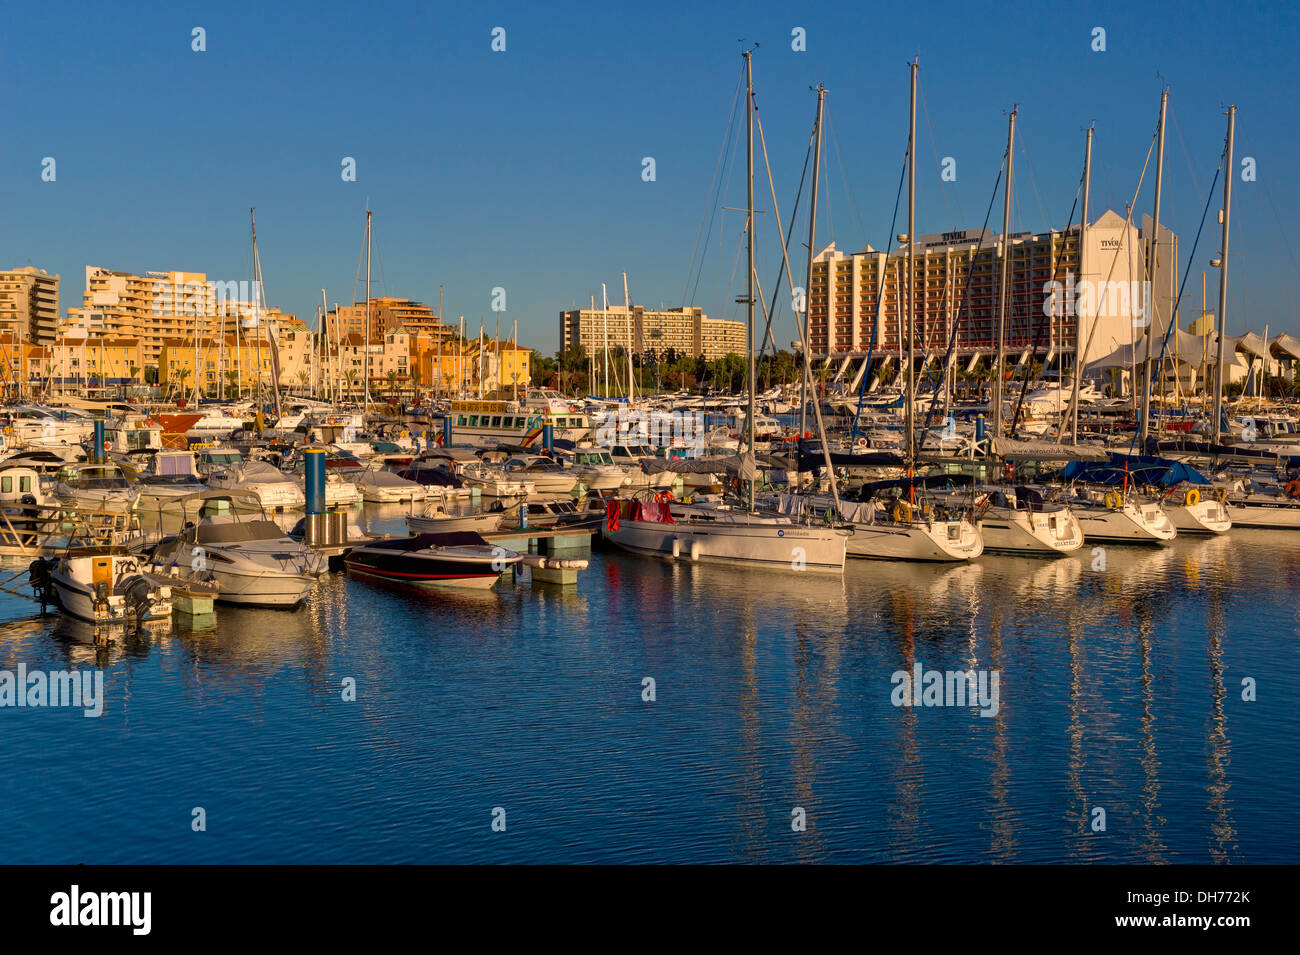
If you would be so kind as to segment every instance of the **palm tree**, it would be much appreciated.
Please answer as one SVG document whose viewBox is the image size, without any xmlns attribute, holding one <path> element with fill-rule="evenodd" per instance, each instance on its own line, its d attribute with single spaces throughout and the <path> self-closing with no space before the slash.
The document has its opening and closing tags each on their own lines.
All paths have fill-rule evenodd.
<svg viewBox="0 0 1300 955">
<path fill-rule="evenodd" d="M 302 392 L 305 393 L 308 386 L 309 376 L 306 370 L 300 370 L 298 374 L 298 378 L 301 386 Z"/>
<path fill-rule="evenodd" d="M 344 378 L 347 383 L 347 391 L 350 395 L 354 389 L 354 384 L 358 375 L 356 369 L 348 369 L 344 374 Z"/>
<path fill-rule="evenodd" d="M 232 370 L 226 372 L 225 375 L 228 383 L 226 391 L 226 398 L 229 399 L 232 391 L 237 390 L 238 374 Z"/>
<path fill-rule="evenodd" d="M 385 377 L 388 383 L 388 391 L 390 398 L 394 394 L 399 376 L 396 371 L 391 369 L 386 373 Z"/>
</svg>

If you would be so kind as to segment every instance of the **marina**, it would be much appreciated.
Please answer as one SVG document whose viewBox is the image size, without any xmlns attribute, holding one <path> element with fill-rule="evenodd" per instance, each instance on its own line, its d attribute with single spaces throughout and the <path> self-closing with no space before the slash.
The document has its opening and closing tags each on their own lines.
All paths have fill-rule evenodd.
<svg viewBox="0 0 1300 955">
<path fill-rule="evenodd" d="M 604 867 L 694 867 L 715 882 L 761 864 L 772 884 L 822 865 L 870 867 L 884 891 L 818 910 L 886 927 L 885 942 L 978 936 L 981 915 L 1010 943 L 1180 927 L 1232 946 L 1242 929 L 1284 926 L 1282 877 L 1300 862 L 1300 776 L 1291 688 L 1300 684 L 1300 288 L 1293 59 L 1300 9 L 967 6 L 829 10 L 660 4 L 649 10 L 387 4 L 377 8 L 112 10 L 61 1 L 9 11 L 0 41 L 9 88 L 0 269 L 0 854 L 14 929 L 93 943 L 142 937 L 333 945 L 434 925 L 429 879 L 450 874 L 455 911 L 496 914 L 502 879 L 600 880 L 595 907 L 626 924 L 628 895 Z M 513 921 L 534 928 L 549 894 L 509 890 Z"/>
</svg>

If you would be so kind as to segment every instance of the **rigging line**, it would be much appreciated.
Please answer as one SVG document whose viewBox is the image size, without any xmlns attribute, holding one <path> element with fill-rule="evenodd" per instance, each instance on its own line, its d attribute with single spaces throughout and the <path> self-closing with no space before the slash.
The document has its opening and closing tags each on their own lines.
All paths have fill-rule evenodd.
<svg viewBox="0 0 1300 955">
<path fill-rule="evenodd" d="M 821 171 L 821 181 L 826 183 L 826 199 L 825 206 L 828 225 L 828 229 L 832 243 L 836 243 L 836 236 L 833 218 L 833 204 L 829 200 L 830 179 L 828 173 L 829 155 L 829 150 L 822 156 Z"/>
<path fill-rule="evenodd" d="M 1175 112 L 1170 104 L 1168 110 L 1185 157 L 1193 185 L 1196 191 L 1201 191 L 1200 183 L 1193 166 L 1191 156 L 1186 146 L 1182 131 Z"/>
<path fill-rule="evenodd" d="M 1004 156 L 995 181 L 977 246 L 972 254 L 955 320 L 949 336 L 948 345 L 944 363 L 945 375 L 953 360 L 957 335 L 961 326 L 962 314 L 966 309 L 970 288 L 976 269 L 976 259 L 984 247 L 985 238 L 988 234 L 988 226 L 996 201 L 1002 177 L 1007 168 L 1008 154 L 1004 149 Z M 936 403 L 932 400 L 924 424 L 918 453 L 924 450 L 926 437 L 929 433 Z M 938 384 L 936 381 L 935 393 L 937 397 Z"/>
<path fill-rule="evenodd" d="M 756 123 L 759 134 L 759 140 L 769 184 L 773 206 L 773 215 L 782 249 L 782 272 L 789 274 L 788 252 L 786 234 L 782 229 L 774 181 L 766 148 L 764 128 L 760 117 L 756 116 Z M 767 343 L 771 341 L 774 355 L 776 346 L 771 333 L 772 314 L 767 312 L 765 307 L 766 321 L 764 334 L 759 353 L 755 358 L 756 363 L 762 355 Z M 773 289 L 774 312 L 779 292 L 779 285 L 782 273 L 778 272 L 777 284 Z M 805 291 L 805 309 L 807 306 L 807 291 Z M 754 278 L 757 284 L 758 279 L 756 274 Z"/>
<path fill-rule="evenodd" d="M 1051 221 L 1047 214 L 1038 189 L 1023 132 L 1023 128 L 1020 128 L 1017 144 L 1021 151 L 1024 166 L 1029 178 L 1035 197 L 1041 223 L 1046 224 Z M 1022 210 L 1021 222 L 1025 221 Z"/>
<path fill-rule="evenodd" d="M 739 151 L 735 145 L 738 141 L 740 122 L 736 121 L 736 135 L 727 161 L 726 170 L 718 192 L 718 212 L 727 211 L 721 205 L 735 172 L 735 167 L 738 161 Z M 719 222 L 718 276 L 715 286 L 715 291 L 722 286 L 722 275 L 725 263 L 722 256 L 726 233 Z M 728 284 L 723 306 L 717 313 L 734 316 L 735 312 L 732 292 L 733 284 Z M 735 264 L 733 262 L 731 283 L 734 283 Z M 738 244 L 736 254 L 738 258 L 740 248 Z"/>
<path fill-rule="evenodd" d="M 1033 369 L 1033 364 L 1040 345 L 1044 325 L 1055 326 L 1055 287 L 1064 256 L 1065 242 L 1073 225 L 1073 216 L 1078 207 L 1084 179 L 1081 175 L 1072 206 L 1062 238 L 1062 254 L 1058 256 L 1051 278 L 1051 286 L 1053 290 L 1053 313 L 1048 322 L 1038 321 L 1029 353 L 1029 361 L 1013 417 L 1009 438 L 1014 438 L 1018 427 L 1025 396 L 1028 390 Z M 1080 245 L 1080 263 L 1082 260 L 1082 246 Z"/>
<path fill-rule="evenodd" d="M 924 83 L 918 78 L 917 84 L 923 111 L 930 136 L 935 163 L 937 169 L 942 169 L 942 164 L 937 149 L 937 143 L 925 96 Z M 941 176 L 941 186 L 939 191 L 942 197 L 947 215 L 953 229 L 958 227 L 958 220 L 954 219 L 948 198 L 948 191 L 943 188 Z M 960 205 L 957 210 L 960 214 Z"/>
<path fill-rule="evenodd" d="M 868 351 L 859 386 L 858 402 L 852 427 L 850 446 L 856 442 L 859 421 L 870 373 L 870 368 L 878 333 L 884 289 L 887 283 L 888 271 L 888 249 L 895 231 L 903 187 L 905 183 L 911 143 L 905 150 L 889 232 L 890 239 L 885 243 L 886 251 L 884 265 L 877 283 L 877 292 L 872 321 L 872 329 L 868 345 Z M 830 324 L 829 320 L 831 305 L 828 295 L 827 306 L 827 353 L 830 354 Z M 805 349 L 809 348 L 809 343 L 805 342 Z M 812 400 L 817 401 L 815 392 Z M 828 262 L 828 269 L 832 266 Z"/>
<path fill-rule="evenodd" d="M 845 191 L 845 196 L 849 207 L 852 224 L 859 236 L 865 236 L 865 231 L 863 227 L 857 204 L 850 185 L 846 167 L 842 157 L 839 141 L 833 124 L 828 117 L 824 117 L 830 129 L 832 143 L 841 172 L 841 176 Z M 829 202 L 829 195 L 826 200 Z"/>
<path fill-rule="evenodd" d="M 1127 211 L 1122 239 L 1115 249 L 1103 288 L 1110 288 L 1110 282 L 1121 251 L 1126 243 L 1131 229 L 1132 217 L 1157 139 L 1157 133 L 1153 132 L 1147 155 L 1131 200 L 1127 205 Z M 1076 366 L 1082 371 L 1082 356 L 1090 354 L 1092 342 L 1100 323 L 1093 321 L 1089 327 L 1088 337 L 1082 349 L 1076 355 Z M 1065 418 L 1071 418 L 1077 403 L 1073 394 Z M 1060 444 L 1065 434 L 1065 429 L 1058 429 L 1057 443 Z M 1084 316 L 1078 314 L 1075 321 L 1082 321 Z"/>
<path fill-rule="evenodd" d="M 809 165 L 813 151 L 814 140 L 816 135 L 816 123 L 810 135 L 799 185 L 789 219 L 789 225 L 786 230 L 786 235 L 791 235 L 800 203 Z M 780 264 L 776 281 L 773 286 L 774 292 L 772 315 L 768 316 L 767 322 L 759 355 L 761 359 L 768 340 L 772 340 L 771 327 L 772 318 L 779 306 L 779 289 L 786 266 L 786 259 L 784 255 Z M 775 355 L 777 348 L 773 340 L 773 354 Z M 759 124 L 760 138 L 762 137 L 761 120 Z M 805 289 L 805 303 L 808 293 Z"/>
<path fill-rule="evenodd" d="M 739 98 L 743 77 L 743 69 L 737 80 L 729 115 L 712 176 L 708 195 L 712 197 L 719 180 L 719 176 L 729 144 L 732 140 L 735 124 L 736 106 Z M 688 272 L 683 291 L 682 306 L 687 304 L 686 294 L 690 286 L 691 275 L 695 268 L 697 254 L 701 244 L 701 238 L 704 234 L 706 219 L 709 223 L 711 235 L 712 216 L 710 214 L 711 204 L 706 203 L 705 211 L 702 215 L 695 242 L 688 265 Z M 716 204 L 712 204 L 712 208 L 716 213 Z M 704 241 L 707 252 L 707 237 Z"/>
<path fill-rule="evenodd" d="M 1188 260 L 1188 267 L 1184 272 L 1177 299 L 1174 301 L 1173 315 L 1177 314 L 1178 307 L 1181 302 L 1191 271 L 1191 264 L 1195 259 L 1196 250 L 1203 231 L 1209 208 L 1214 196 L 1214 192 L 1219 176 L 1223 170 L 1226 148 L 1225 153 L 1221 158 L 1209 190 L 1199 225 Z M 1166 329 L 1162 342 L 1160 354 L 1156 366 L 1158 370 L 1162 367 L 1167 350 L 1169 337 L 1177 324 L 1171 320 Z M 1128 453 L 1132 455 L 1139 431 L 1135 429 Z M 1148 334 L 1152 331 L 1148 325 Z"/>
</svg>

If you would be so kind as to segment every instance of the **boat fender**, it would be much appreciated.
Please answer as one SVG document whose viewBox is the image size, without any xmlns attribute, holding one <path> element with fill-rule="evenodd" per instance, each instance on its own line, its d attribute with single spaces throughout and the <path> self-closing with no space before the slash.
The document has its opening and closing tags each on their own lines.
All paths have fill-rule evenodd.
<svg viewBox="0 0 1300 955">
<path fill-rule="evenodd" d="M 1300 480 L 1291 480 L 1285 487 L 1285 492 L 1287 497 L 1292 499 L 1300 497 Z"/>
<path fill-rule="evenodd" d="M 1114 491 L 1109 491 L 1105 496 L 1104 502 L 1106 507 L 1110 509 L 1117 509 L 1121 506 L 1122 500 L 1119 494 Z"/>
<path fill-rule="evenodd" d="M 672 541 L 671 553 L 673 558 L 679 558 L 681 555 L 681 539 L 675 537 Z"/>
<path fill-rule="evenodd" d="M 1189 507 L 1199 503 L 1201 498 L 1199 491 L 1195 488 L 1191 488 L 1186 493 L 1184 500 L 1184 504 Z"/>
<path fill-rule="evenodd" d="M 692 541 L 689 548 L 690 560 L 694 562 L 698 561 L 700 556 L 701 550 L 700 543 L 697 541 Z"/>
</svg>

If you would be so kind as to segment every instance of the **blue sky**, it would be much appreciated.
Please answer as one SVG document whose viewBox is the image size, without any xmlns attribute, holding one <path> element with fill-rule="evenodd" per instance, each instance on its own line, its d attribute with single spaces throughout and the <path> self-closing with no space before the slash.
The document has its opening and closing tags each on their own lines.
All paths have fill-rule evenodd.
<svg viewBox="0 0 1300 955">
<path fill-rule="evenodd" d="M 1016 230 L 1064 226 L 1081 170 L 1084 126 L 1096 122 L 1092 216 L 1129 201 L 1155 126 L 1162 74 L 1171 89 L 1163 219 L 1180 233 L 1185 264 L 1223 142 L 1226 103 L 1238 105 L 1236 156 L 1256 159 L 1257 181 L 1235 181 L 1229 328 L 1300 332 L 1300 241 L 1288 232 L 1299 216 L 1296 49 L 1300 15 L 1281 6 L 1243 11 L 1227 4 L 1131 5 L 934 4 L 793 6 L 788 4 L 369 4 L 326 1 L 297 5 L 169 3 L 121 12 L 99 4 L 33 4 L 8 9 L 0 38 L 0 267 L 32 264 L 62 274 L 61 308 L 80 303 L 84 266 L 206 271 L 213 280 L 249 277 L 248 208 L 255 207 L 269 302 L 310 319 L 324 287 L 331 303 L 353 299 L 367 200 L 375 214 L 373 290 L 435 303 L 444 284 L 447 319 L 492 325 L 491 289 L 507 289 L 505 325 L 518 319 L 522 343 L 553 353 L 560 310 L 599 296 L 602 281 L 620 303 L 625 270 L 634 303 L 680 305 L 740 69 L 739 38 L 756 43 L 755 82 L 784 226 L 798 183 L 820 81 L 830 90 L 818 243 L 885 245 L 907 131 L 907 61 L 919 54 L 923 107 L 918 118 L 918 233 L 980 226 L 1005 144 L 1007 109 L 1018 103 Z M 740 317 L 732 284 L 742 222 L 738 213 L 719 211 L 692 303 L 719 317 Z M 761 159 L 757 192 L 760 277 L 770 287 L 779 258 Z M 743 146 L 724 177 L 723 205 L 744 205 Z M 1218 248 L 1217 196 L 1193 268 L 1198 275 Z M 790 257 L 802 264 L 807 222 L 798 223 Z M 940 182 L 939 161 L 957 160 L 957 182 Z M 41 160 L 56 158 L 57 181 L 41 182 Z M 357 182 L 341 181 L 341 160 L 356 158 Z M 205 28 L 207 52 L 191 51 L 192 28 Z M 506 29 L 506 52 L 491 51 L 491 30 Z M 778 341 L 789 342 L 795 329 L 786 306 Z M 790 49 L 795 26 L 806 29 L 806 52 Z M 1106 29 L 1106 52 L 1089 48 L 1097 26 Z M 641 180 L 645 156 L 655 158 L 656 181 Z M 1136 211 L 1151 209 L 1150 174 Z"/>
</svg>

